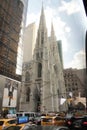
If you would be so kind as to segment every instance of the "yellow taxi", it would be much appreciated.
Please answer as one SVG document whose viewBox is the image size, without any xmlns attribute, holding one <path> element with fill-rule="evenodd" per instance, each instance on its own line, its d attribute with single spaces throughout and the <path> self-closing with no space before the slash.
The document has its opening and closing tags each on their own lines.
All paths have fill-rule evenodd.
<svg viewBox="0 0 87 130">
<path fill-rule="evenodd" d="M 84 114 L 78 111 L 79 112 L 75 112 L 74 115 L 74 116 L 79 117 L 83 116 Z"/>
<path fill-rule="evenodd" d="M 45 118 L 44 116 L 41 120 L 41 125 L 56 125 L 60 126 L 65 125 L 65 119 L 63 117 L 53 116 L 55 117 L 47 116 Z"/>
<path fill-rule="evenodd" d="M 4 119 L 0 119 L 0 130 L 1 130 L 9 126 L 17 124 L 16 123 L 16 118 L 6 119 L 2 118 Z"/>
<path fill-rule="evenodd" d="M 36 125 L 32 125 L 28 123 L 26 123 L 22 124 L 13 126 L 10 126 L 2 130 L 36 130 L 37 126 Z"/>
<path fill-rule="evenodd" d="M 29 117 L 25 116 L 21 116 L 23 117 L 18 117 L 17 119 L 17 123 L 15 127 L 19 127 L 20 129 L 18 130 L 23 130 L 24 129 L 25 130 L 31 127 L 32 122 L 29 121 Z"/>
<path fill-rule="evenodd" d="M 64 112 L 60 112 L 58 115 L 62 117 L 65 117 L 66 113 Z"/>
<path fill-rule="evenodd" d="M 18 117 L 16 121 L 16 124 L 14 125 L 9 126 L 5 128 L 2 129 L 5 130 L 26 130 L 30 129 L 35 130 L 36 128 L 35 127 L 37 126 L 29 122 L 29 117 L 22 116 L 24 117 Z"/>
<path fill-rule="evenodd" d="M 53 124 L 56 125 L 60 126 L 64 126 L 66 122 L 64 117 L 57 116 L 53 118 Z"/>
<path fill-rule="evenodd" d="M 52 125 L 52 117 L 50 116 L 45 116 L 41 118 L 41 123 L 42 127 L 44 125 Z"/>
</svg>

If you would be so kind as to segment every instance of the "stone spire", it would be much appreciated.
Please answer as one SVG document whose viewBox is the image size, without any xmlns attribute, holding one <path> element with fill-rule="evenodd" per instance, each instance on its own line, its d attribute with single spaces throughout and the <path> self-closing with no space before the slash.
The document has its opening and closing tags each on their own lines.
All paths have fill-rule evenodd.
<svg viewBox="0 0 87 130">
<path fill-rule="evenodd" d="M 46 27 L 46 22 L 44 12 L 43 4 L 42 2 L 42 6 L 40 19 L 39 28 L 42 29 L 42 28 L 45 29 Z"/>
<path fill-rule="evenodd" d="M 56 41 L 56 38 L 54 30 L 53 23 L 51 23 L 51 37 L 54 41 L 55 38 Z"/>
<path fill-rule="evenodd" d="M 36 44 L 36 48 L 38 48 L 44 45 L 47 46 L 47 40 L 48 36 L 47 38 L 47 32 L 46 23 L 44 11 L 43 4 L 42 2 L 42 6 L 40 18 L 39 26 L 37 34 Z"/>
</svg>

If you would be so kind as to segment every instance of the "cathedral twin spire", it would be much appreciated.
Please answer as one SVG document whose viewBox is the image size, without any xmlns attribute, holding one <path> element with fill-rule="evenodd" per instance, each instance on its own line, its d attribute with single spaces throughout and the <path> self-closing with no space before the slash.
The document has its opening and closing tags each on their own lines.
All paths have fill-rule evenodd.
<svg viewBox="0 0 87 130">
<path fill-rule="evenodd" d="M 53 35 L 54 36 L 55 35 L 54 30 L 53 23 L 51 23 L 51 37 Z"/>
<path fill-rule="evenodd" d="M 43 2 L 42 5 L 41 14 L 40 18 L 39 29 L 43 30 L 46 29 L 46 23 L 44 11 Z M 51 23 L 51 36 L 55 36 L 54 30 L 53 23 Z"/>
<path fill-rule="evenodd" d="M 40 21 L 39 28 L 42 29 L 46 28 L 46 22 L 45 18 L 43 4 L 42 7 L 41 12 Z"/>
</svg>

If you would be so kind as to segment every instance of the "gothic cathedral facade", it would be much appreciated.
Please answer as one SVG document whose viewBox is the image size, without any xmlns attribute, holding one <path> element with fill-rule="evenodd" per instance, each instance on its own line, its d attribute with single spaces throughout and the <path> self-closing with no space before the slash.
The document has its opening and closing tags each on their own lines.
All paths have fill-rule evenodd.
<svg viewBox="0 0 87 130">
<path fill-rule="evenodd" d="M 22 81 L 21 92 L 20 107 L 20 111 L 30 111 L 43 112 L 56 111 L 60 111 L 61 108 L 64 110 L 66 109 L 66 105 L 62 106 L 62 108 L 60 102 L 61 97 L 67 98 L 66 97 L 66 92 L 64 82 L 63 73 L 63 69 L 61 64 L 58 50 L 57 43 L 54 31 L 53 25 L 51 25 L 51 35 L 52 36 L 48 37 L 47 31 L 45 18 L 43 6 L 42 7 L 40 19 L 39 28 L 38 27 L 36 42 L 34 51 L 33 60 L 23 64 L 23 70 Z"/>
</svg>

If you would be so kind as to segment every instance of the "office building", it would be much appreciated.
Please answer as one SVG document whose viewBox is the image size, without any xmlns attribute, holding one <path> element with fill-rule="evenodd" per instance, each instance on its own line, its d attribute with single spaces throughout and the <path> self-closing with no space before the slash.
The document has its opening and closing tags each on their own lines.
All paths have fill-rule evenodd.
<svg viewBox="0 0 87 130">
<path fill-rule="evenodd" d="M 67 95 L 68 97 L 71 92 L 73 97 L 78 97 L 80 93 L 81 98 L 82 97 L 85 97 L 86 95 L 85 91 L 86 85 L 86 73 L 85 69 L 77 69 L 67 68 L 69 69 L 64 69 L 64 76 L 65 84 Z"/>
<path fill-rule="evenodd" d="M 22 35 L 20 35 L 22 30 L 22 25 L 24 17 L 24 11 L 26 7 L 25 6 L 23 2 L 24 1 L 18 0 L 0 0 L 0 111 L 3 109 L 15 108 L 17 107 L 17 92 L 18 88 L 20 85 L 21 80 L 22 62 L 22 47 L 19 46 L 23 46 L 22 39 Z M 7 88 L 9 89 L 11 88 L 10 93 L 6 92 L 8 91 Z M 13 90 L 14 88 L 14 94 L 11 90 Z M 6 96 L 7 94 L 7 100 L 6 100 Z M 17 57 L 21 56 L 20 57 L 20 58 Z M 14 100 L 15 98 L 16 100 Z"/>
<path fill-rule="evenodd" d="M 35 46 L 36 36 L 36 30 L 37 32 L 36 24 L 34 23 L 32 23 L 28 25 L 25 29 L 24 38 L 23 42 L 24 44 L 23 43 L 24 47 L 23 52 L 24 50 L 23 55 L 23 62 L 28 62 L 32 60 L 33 59 L 33 55 Z"/>
<path fill-rule="evenodd" d="M 60 59 L 62 66 L 63 68 L 63 59 L 62 46 L 62 40 L 58 40 L 57 42 L 58 46 L 58 48 Z"/>
</svg>

